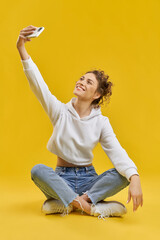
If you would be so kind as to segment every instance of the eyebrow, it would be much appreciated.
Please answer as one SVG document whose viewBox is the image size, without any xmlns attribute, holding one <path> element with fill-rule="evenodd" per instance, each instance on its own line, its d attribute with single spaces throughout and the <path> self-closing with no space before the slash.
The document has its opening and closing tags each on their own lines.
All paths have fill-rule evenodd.
<svg viewBox="0 0 160 240">
<path fill-rule="evenodd" d="M 93 81 L 91 82 L 95 82 L 93 80 L 88 78 L 88 80 Z M 82 76 L 83 78 L 85 77 L 83 76 Z"/>
</svg>

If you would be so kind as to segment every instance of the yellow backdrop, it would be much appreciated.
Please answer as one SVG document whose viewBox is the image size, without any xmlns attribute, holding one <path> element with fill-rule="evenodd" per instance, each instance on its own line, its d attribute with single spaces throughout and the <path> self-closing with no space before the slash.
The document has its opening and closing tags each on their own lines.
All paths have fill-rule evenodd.
<svg viewBox="0 0 160 240">
<path fill-rule="evenodd" d="M 84 0 L 78 1 L 68 0 L 46 1 L 30 0 L 26 1 L 22 0 L 12 1 L 2 2 L 0 13 L 1 39 L 1 92 L 0 96 L 1 112 L 1 137 L 0 142 L 1 148 L 1 193 L 3 193 L 2 204 L 3 209 L 4 239 L 22 239 L 26 230 L 26 222 L 30 227 L 30 231 L 25 234 L 27 240 L 37 236 L 42 240 L 47 230 L 50 238 L 55 230 L 55 236 L 60 239 L 66 234 L 70 234 L 70 239 L 81 238 L 97 238 L 101 232 L 115 239 L 119 239 L 119 235 L 112 230 L 117 227 L 121 237 L 126 238 L 145 237 L 151 239 L 152 234 L 158 237 L 157 220 L 153 223 L 159 213 L 155 213 L 159 207 L 157 190 L 159 178 L 160 134 L 160 100 L 159 96 L 160 86 L 160 73 L 159 69 L 160 61 L 160 32 L 159 28 L 160 20 L 159 14 L 160 8 L 160 0 L 136 0 L 132 1 L 124 0 L 91 0 Z M 48 117 L 39 102 L 31 91 L 22 66 L 16 44 L 20 30 L 29 25 L 33 25 L 37 27 L 44 26 L 45 30 L 40 36 L 26 43 L 26 50 L 36 64 L 51 92 L 60 100 L 66 104 L 74 96 L 73 92 L 76 82 L 83 73 L 94 68 L 101 69 L 107 73 L 114 84 L 112 97 L 109 104 L 102 106 L 102 113 L 109 117 L 113 129 L 119 141 L 138 168 L 144 193 L 144 207 L 138 209 L 136 213 L 132 214 L 132 202 L 128 207 L 129 214 L 123 219 L 109 219 L 107 223 L 97 225 L 97 218 L 72 214 L 64 219 L 56 216 L 45 217 L 41 215 L 40 209 L 45 197 L 30 179 L 30 169 L 39 162 L 55 168 L 57 157 L 48 151 L 46 146 L 53 129 Z M 93 149 L 94 157 L 93 164 L 99 174 L 113 166 L 99 144 Z M 125 203 L 127 199 L 127 189 L 116 196 Z M 152 216 L 154 199 L 154 219 L 149 224 L 147 220 L 148 215 Z M 82 219 L 93 233 L 83 231 L 85 227 L 82 222 L 77 226 Z M 16 231 L 15 221 L 20 223 L 21 229 Z M 5 233 L 9 223 L 12 227 L 12 231 Z M 64 229 L 63 233 L 58 230 Z M 49 224 L 54 228 L 49 228 Z M 127 232 L 123 229 L 127 228 Z"/>
</svg>

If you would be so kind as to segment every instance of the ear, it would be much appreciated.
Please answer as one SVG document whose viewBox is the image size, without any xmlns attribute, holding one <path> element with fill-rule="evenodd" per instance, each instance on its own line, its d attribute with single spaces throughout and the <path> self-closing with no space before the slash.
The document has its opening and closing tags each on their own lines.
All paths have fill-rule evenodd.
<svg viewBox="0 0 160 240">
<path fill-rule="evenodd" d="M 96 92 L 93 98 L 93 99 L 97 99 L 102 95 L 100 93 Z"/>
</svg>

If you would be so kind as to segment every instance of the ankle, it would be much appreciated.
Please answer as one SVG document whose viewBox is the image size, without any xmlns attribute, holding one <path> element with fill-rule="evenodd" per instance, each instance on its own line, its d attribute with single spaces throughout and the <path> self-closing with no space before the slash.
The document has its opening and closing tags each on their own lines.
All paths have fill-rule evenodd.
<svg viewBox="0 0 160 240">
<path fill-rule="evenodd" d="M 84 195 L 79 196 L 89 203 L 92 203 L 91 199 L 89 198 L 87 194 L 82 194 Z"/>
<path fill-rule="evenodd" d="M 72 206 L 79 209 L 80 208 L 79 205 L 80 207 L 79 201 L 81 201 L 81 200 L 80 196 L 78 196 L 69 204 L 72 204 Z"/>
<path fill-rule="evenodd" d="M 71 204 L 81 210 L 90 215 L 91 211 L 91 204 L 86 201 L 86 200 L 79 196 L 77 196 L 72 202 Z"/>
<path fill-rule="evenodd" d="M 76 207 L 76 206 L 72 205 L 73 207 L 73 211 L 74 211 L 79 208 Z"/>
</svg>

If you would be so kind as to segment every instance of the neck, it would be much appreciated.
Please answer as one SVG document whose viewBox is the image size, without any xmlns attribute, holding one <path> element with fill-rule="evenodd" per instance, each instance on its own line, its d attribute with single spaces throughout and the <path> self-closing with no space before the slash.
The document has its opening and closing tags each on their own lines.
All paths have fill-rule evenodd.
<svg viewBox="0 0 160 240">
<path fill-rule="evenodd" d="M 73 101 L 73 106 L 79 115 L 80 116 L 85 116 L 89 115 L 92 109 L 93 108 L 89 105 L 91 105 L 90 103 L 86 103 L 86 101 L 82 101 L 77 98 L 76 99 L 74 103 Z"/>
</svg>

